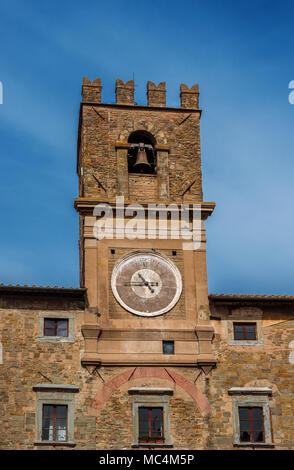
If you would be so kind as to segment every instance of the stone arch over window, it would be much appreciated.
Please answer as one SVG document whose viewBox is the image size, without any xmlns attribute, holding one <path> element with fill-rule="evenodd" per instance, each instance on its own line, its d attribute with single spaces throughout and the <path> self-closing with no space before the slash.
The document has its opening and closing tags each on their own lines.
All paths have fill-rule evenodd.
<svg viewBox="0 0 294 470">
<path fill-rule="evenodd" d="M 139 132 L 145 131 L 149 136 L 151 135 L 155 140 L 156 144 L 161 145 L 167 145 L 167 139 L 162 131 L 157 125 L 150 122 L 142 121 L 132 123 L 120 133 L 118 140 L 120 142 L 127 142 L 131 134 L 137 131 L 141 131 Z"/>
<path fill-rule="evenodd" d="M 181 375 L 172 370 L 160 367 L 137 367 L 139 368 L 130 369 L 114 377 L 104 384 L 102 388 L 97 394 L 91 406 L 98 411 L 103 407 L 111 393 L 122 385 L 135 379 L 148 377 L 165 379 L 179 386 L 191 396 L 195 402 L 201 414 L 204 416 L 208 415 L 210 411 L 210 407 L 209 402 L 197 386 Z"/>
</svg>

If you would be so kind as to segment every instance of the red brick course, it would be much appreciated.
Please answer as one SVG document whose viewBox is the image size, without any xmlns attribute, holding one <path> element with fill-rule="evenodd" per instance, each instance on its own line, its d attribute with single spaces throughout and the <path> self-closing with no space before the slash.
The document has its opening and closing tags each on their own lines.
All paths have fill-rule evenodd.
<svg viewBox="0 0 294 470">
<path fill-rule="evenodd" d="M 204 415 L 210 411 L 210 406 L 208 401 L 206 398 L 195 385 L 186 379 L 181 375 L 172 370 L 161 367 L 137 367 L 139 368 L 130 369 L 109 380 L 97 394 L 92 405 L 95 409 L 101 409 L 111 393 L 117 388 L 129 381 L 140 378 L 148 377 L 161 378 L 174 382 L 188 393 L 195 401 L 201 413 Z"/>
</svg>

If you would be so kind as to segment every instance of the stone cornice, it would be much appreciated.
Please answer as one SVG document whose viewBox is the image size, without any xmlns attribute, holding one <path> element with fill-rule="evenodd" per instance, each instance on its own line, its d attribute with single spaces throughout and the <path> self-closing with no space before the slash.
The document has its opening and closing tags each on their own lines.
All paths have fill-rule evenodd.
<svg viewBox="0 0 294 470">
<path fill-rule="evenodd" d="M 33 386 L 33 391 L 58 391 L 75 393 L 79 392 L 79 387 L 69 384 L 56 384 L 40 383 Z"/>
<path fill-rule="evenodd" d="M 202 115 L 202 109 L 186 108 L 167 107 L 155 106 L 147 106 L 132 104 L 126 104 L 108 103 L 86 102 L 82 101 L 80 106 L 92 106 L 102 108 L 112 108 L 133 110 L 146 111 L 151 111 L 149 112 L 155 111 L 172 112 L 184 114 L 184 113 L 188 114 L 192 113 Z"/>
<path fill-rule="evenodd" d="M 141 366 L 164 367 L 199 367 L 208 366 L 215 367 L 217 362 L 212 354 L 186 354 L 164 355 L 158 353 L 154 354 L 148 354 L 144 353 L 138 354 L 120 354 L 116 353 L 112 354 L 98 353 L 89 352 L 84 354 L 81 360 L 82 365 L 101 366 L 133 366 L 137 367 Z"/>
<path fill-rule="evenodd" d="M 74 207 L 77 211 L 83 215 L 89 215 L 93 216 L 93 212 L 96 205 L 101 204 L 108 204 L 114 212 L 117 207 L 115 199 L 106 200 L 106 198 L 90 197 L 82 197 L 74 199 Z M 193 209 L 193 205 L 201 207 L 201 211 L 202 219 L 205 220 L 213 213 L 215 206 L 215 202 L 187 201 L 183 202 L 183 199 L 177 199 L 165 201 L 161 200 L 155 201 L 151 204 L 163 204 L 167 206 L 173 204 L 181 206 L 181 204 L 190 205 L 189 210 L 192 214 Z M 129 205 L 134 203 L 138 204 L 138 202 L 126 199 L 124 199 L 124 204 L 119 204 L 120 210 L 123 206 L 125 208 Z M 150 203 L 140 203 L 145 210 L 147 210 Z M 166 209 L 155 209 L 159 212 L 160 210 L 164 211 Z"/>
</svg>

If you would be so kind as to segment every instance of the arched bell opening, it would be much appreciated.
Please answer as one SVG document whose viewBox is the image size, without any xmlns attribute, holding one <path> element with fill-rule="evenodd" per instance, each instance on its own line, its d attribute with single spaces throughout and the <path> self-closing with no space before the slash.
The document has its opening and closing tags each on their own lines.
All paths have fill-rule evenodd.
<svg viewBox="0 0 294 470">
<path fill-rule="evenodd" d="M 129 137 L 128 142 L 130 145 L 128 153 L 128 172 L 132 174 L 156 174 L 156 153 L 155 149 L 156 141 L 154 137 L 148 132 L 143 130 L 139 130 L 132 133 Z"/>
</svg>

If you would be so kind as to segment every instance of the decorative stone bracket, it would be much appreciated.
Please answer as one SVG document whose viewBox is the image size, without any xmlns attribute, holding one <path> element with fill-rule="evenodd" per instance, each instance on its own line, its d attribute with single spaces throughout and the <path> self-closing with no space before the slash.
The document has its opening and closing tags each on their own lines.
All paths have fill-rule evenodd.
<svg viewBox="0 0 294 470">
<path fill-rule="evenodd" d="M 209 372 L 213 366 L 214 368 L 216 364 L 216 360 L 213 354 L 212 345 L 212 341 L 214 334 L 214 330 L 213 326 L 207 325 L 200 325 L 202 324 L 196 326 L 195 331 L 196 337 L 198 341 L 199 345 L 199 354 L 197 360 L 198 363 L 202 368 L 205 374 L 209 373 Z"/>
<path fill-rule="evenodd" d="M 82 326 L 81 330 L 85 340 L 85 352 L 81 360 L 83 366 L 87 368 L 92 367 L 96 368 L 96 366 L 100 365 L 101 361 L 98 356 L 97 349 L 99 336 L 101 335 L 102 330 L 96 325 L 87 324 Z"/>
</svg>

